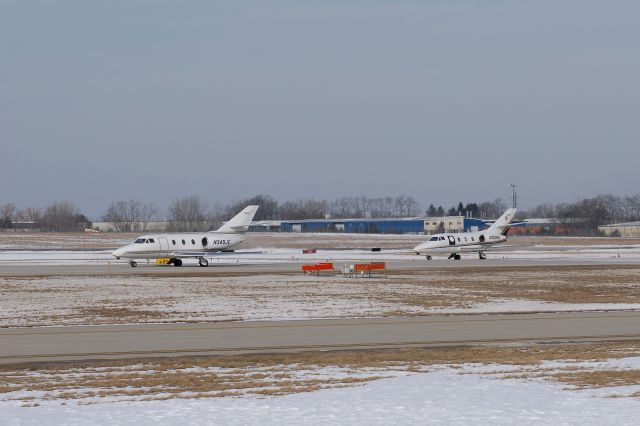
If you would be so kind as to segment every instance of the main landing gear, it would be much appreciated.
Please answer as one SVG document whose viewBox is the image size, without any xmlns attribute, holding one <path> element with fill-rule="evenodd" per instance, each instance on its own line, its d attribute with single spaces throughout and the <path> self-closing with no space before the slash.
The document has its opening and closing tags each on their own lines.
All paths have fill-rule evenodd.
<svg viewBox="0 0 640 426">
<path fill-rule="evenodd" d="M 137 262 L 133 260 L 130 260 L 129 262 L 130 266 L 134 268 L 137 267 Z"/>
<path fill-rule="evenodd" d="M 175 267 L 179 267 L 182 266 L 182 260 L 177 258 L 171 258 L 168 263 L 169 265 L 173 264 Z"/>
<path fill-rule="evenodd" d="M 457 253 L 451 253 L 448 258 L 448 259 L 461 260 L 461 255 Z"/>
<path fill-rule="evenodd" d="M 199 266 L 203 267 L 207 267 L 208 266 L 208 262 L 204 257 L 200 257 L 199 260 Z"/>
<path fill-rule="evenodd" d="M 486 253 L 483 251 L 479 251 L 479 259 L 484 260 L 486 259 Z"/>
<path fill-rule="evenodd" d="M 426 255 L 426 260 L 430 260 L 428 261 L 432 260 L 432 256 L 430 255 Z"/>
</svg>

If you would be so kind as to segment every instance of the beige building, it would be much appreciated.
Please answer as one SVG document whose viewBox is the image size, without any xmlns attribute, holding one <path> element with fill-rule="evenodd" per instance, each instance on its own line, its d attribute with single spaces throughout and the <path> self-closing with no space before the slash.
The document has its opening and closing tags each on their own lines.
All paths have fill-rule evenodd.
<svg viewBox="0 0 640 426">
<path fill-rule="evenodd" d="M 136 222 L 130 223 L 131 232 L 164 232 L 168 229 L 170 222 L 166 221 L 151 221 L 146 223 L 140 222 Z M 92 229 L 97 230 L 103 232 L 113 232 L 117 229 L 114 222 L 92 222 Z"/>
<path fill-rule="evenodd" d="M 464 216 L 446 216 L 444 217 L 428 217 L 424 219 L 424 230 L 425 234 L 432 234 L 440 232 L 464 232 Z"/>
<path fill-rule="evenodd" d="M 630 222 L 614 224 L 604 225 L 598 227 L 598 231 L 607 236 L 634 237 L 640 237 L 640 220 L 635 222 Z"/>
</svg>

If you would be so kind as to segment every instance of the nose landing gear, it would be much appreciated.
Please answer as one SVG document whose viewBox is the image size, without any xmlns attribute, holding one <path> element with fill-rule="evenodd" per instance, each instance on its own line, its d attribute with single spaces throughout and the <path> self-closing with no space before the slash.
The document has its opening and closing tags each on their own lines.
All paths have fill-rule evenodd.
<svg viewBox="0 0 640 426">
<path fill-rule="evenodd" d="M 134 268 L 137 267 L 137 262 L 133 260 L 130 260 L 129 262 L 130 266 Z"/>
<path fill-rule="evenodd" d="M 486 253 L 483 251 L 479 251 L 479 259 L 484 260 L 486 259 Z"/>
<path fill-rule="evenodd" d="M 432 256 L 430 255 L 426 255 L 426 260 L 430 260 L 428 261 L 432 260 Z"/>
</svg>

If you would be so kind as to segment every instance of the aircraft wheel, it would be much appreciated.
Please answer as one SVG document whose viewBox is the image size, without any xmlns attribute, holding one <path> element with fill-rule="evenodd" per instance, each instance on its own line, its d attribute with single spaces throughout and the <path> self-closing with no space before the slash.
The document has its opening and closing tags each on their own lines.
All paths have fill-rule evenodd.
<svg viewBox="0 0 640 426">
<path fill-rule="evenodd" d="M 427 260 L 432 260 L 432 256 L 428 255 L 426 257 Z"/>
<path fill-rule="evenodd" d="M 131 267 L 133 267 L 133 268 L 137 267 L 137 262 L 132 260 L 130 261 L 129 262 Z"/>
<path fill-rule="evenodd" d="M 482 251 L 480 251 L 479 254 L 479 259 L 484 260 L 486 259 L 486 254 Z"/>
<path fill-rule="evenodd" d="M 182 260 L 180 259 L 174 259 L 174 263 L 173 261 L 174 266 L 178 267 L 182 266 Z"/>
<path fill-rule="evenodd" d="M 454 257 L 454 260 L 461 260 L 461 256 L 460 254 L 456 254 Z"/>
<path fill-rule="evenodd" d="M 204 257 L 200 257 L 202 258 L 199 258 L 199 266 L 203 267 L 207 267 L 209 263 L 208 262 Z"/>
</svg>

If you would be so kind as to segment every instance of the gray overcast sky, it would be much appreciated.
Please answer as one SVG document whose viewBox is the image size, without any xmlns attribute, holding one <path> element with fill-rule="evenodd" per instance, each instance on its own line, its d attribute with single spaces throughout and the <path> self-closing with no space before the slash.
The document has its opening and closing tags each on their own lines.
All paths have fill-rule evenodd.
<svg viewBox="0 0 640 426">
<path fill-rule="evenodd" d="M 599 193 L 638 193 L 640 148 L 640 3 L 636 1 L 549 0 L 529 1 L 243 1 L 0 1 L 0 202 L 44 206 L 54 200 L 69 199 L 94 218 L 102 214 L 111 200 L 135 198 L 165 206 L 175 197 L 196 193 L 210 201 L 227 201 L 266 192 L 281 200 L 305 197 L 412 194 L 421 202 L 453 203 L 509 196 L 507 182 L 519 182 L 523 208 L 543 202 L 569 201 Z"/>
</svg>

